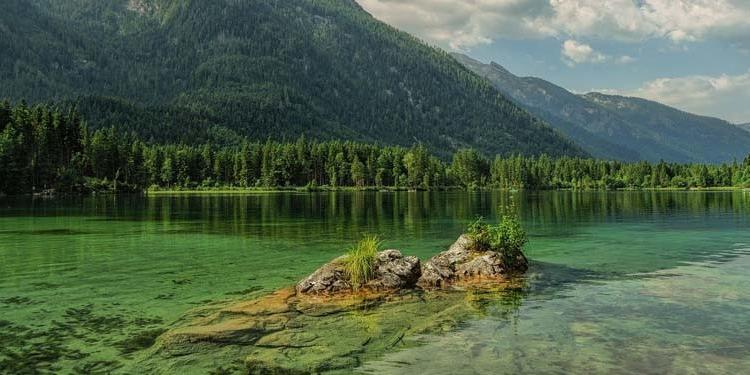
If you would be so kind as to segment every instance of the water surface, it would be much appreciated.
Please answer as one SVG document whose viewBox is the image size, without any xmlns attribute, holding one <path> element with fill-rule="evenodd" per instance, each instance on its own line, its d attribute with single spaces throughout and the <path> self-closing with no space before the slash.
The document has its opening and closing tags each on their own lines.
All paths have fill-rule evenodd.
<svg viewBox="0 0 750 375">
<path fill-rule="evenodd" d="M 161 331 L 180 324 L 179 320 L 189 309 L 217 302 L 258 296 L 291 284 L 341 252 L 363 233 L 379 233 L 388 245 L 425 259 L 448 247 L 471 220 L 480 215 L 493 220 L 500 205 L 514 200 L 532 237 L 527 252 L 533 263 L 523 293 L 510 314 L 503 300 L 487 307 L 486 312 L 449 331 L 417 337 L 351 370 L 376 373 L 551 373 L 580 372 L 657 373 L 737 373 L 750 367 L 750 244 L 750 194 L 741 192 L 503 193 L 499 192 L 397 193 L 276 193 L 239 196 L 109 197 L 52 200 L 0 199 L 0 373 L 16 373 L 23 369 L 65 373 L 127 372 Z M 215 358 L 217 368 L 225 368 L 224 358 Z"/>
</svg>

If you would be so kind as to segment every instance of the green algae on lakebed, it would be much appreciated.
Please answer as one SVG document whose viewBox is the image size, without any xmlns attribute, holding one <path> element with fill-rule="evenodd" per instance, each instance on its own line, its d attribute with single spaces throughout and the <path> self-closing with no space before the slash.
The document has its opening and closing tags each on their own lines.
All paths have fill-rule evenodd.
<svg viewBox="0 0 750 375">
<path fill-rule="evenodd" d="M 61 319 L 53 321 L 47 325 L 35 324 L 24 326 L 5 320 L 0 320 L 0 373 L 16 374 L 25 373 L 55 373 L 67 368 L 76 373 L 111 372 L 123 366 L 118 360 L 103 359 L 92 354 L 87 348 L 93 346 L 104 345 L 121 348 L 120 354 L 126 355 L 150 347 L 157 336 L 165 330 L 152 328 L 163 324 L 160 319 L 142 317 L 131 320 L 119 315 L 97 315 L 92 304 L 66 309 Z M 128 337 L 124 340 L 118 341 L 117 336 Z M 4 303 L 9 303 L 7 298 Z"/>
<path fill-rule="evenodd" d="M 228 306 L 209 315 L 196 318 L 162 336 L 138 369 L 144 372 L 153 372 L 167 364 L 170 372 L 208 372 L 214 370 L 216 358 L 224 358 L 229 363 L 235 362 L 235 368 L 259 374 L 340 372 L 347 373 L 371 359 L 375 359 L 390 351 L 419 345 L 419 335 L 439 333 L 456 329 L 469 319 L 476 319 L 486 315 L 489 306 L 504 306 L 506 315 L 512 315 L 520 305 L 523 289 L 520 282 L 511 282 L 493 289 L 478 289 L 466 291 L 407 291 L 394 295 L 383 295 L 372 297 L 348 296 L 333 299 L 295 296 L 293 288 L 284 289 L 262 298 Z"/>
<path fill-rule="evenodd" d="M 455 325 L 406 335 L 399 345 L 356 356 L 360 365 L 341 372 L 396 373 L 430 371 L 437 374 L 454 372 L 534 373 L 558 371 L 627 373 L 658 369 L 668 372 L 727 373 L 750 367 L 750 335 L 745 328 L 750 311 L 750 254 L 750 195 L 742 192 L 523 192 L 355 193 L 283 193 L 223 196 L 135 197 L 108 196 L 70 199 L 37 200 L 13 198 L 0 199 L 0 359 L 3 373 L 17 373 L 19 363 L 32 371 L 59 373 L 134 373 L 145 366 L 157 373 L 169 373 L 171 368 L 205 368 L 187 373 L 245 372 L 249 346 L 229 346 L 180 359 L 153 356 L 160 344 L 157 333 L 186 326 L 199 314 L 209 315 L 232 301 L 249 300 L 293 284 L 339 254 L 362 233 L 375 233 L 388 240 L 385 245 L 426 259 L 449 246 L 473 218 L 496 218 L 496 207 L 512 198 L 518 205 L 531 238 L 527 252 L 533 263 L 513 309 L 506 308 L 503 296 L 485 298 L 482 314 L 468 314 Z M 358 329 L 349 338 L 366 340 Z M 373 306 L 364 316 L 377 315 Z M 361 327 L 370 323 L 362 317 Z"/>
</svg>

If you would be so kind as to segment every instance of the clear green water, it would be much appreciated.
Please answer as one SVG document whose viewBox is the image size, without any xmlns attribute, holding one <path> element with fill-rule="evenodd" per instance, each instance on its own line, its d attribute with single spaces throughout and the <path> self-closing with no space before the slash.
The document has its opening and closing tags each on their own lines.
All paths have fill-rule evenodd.
<svg viewBox="0 0 750 375">
<path fill-rule="evenodd" d="M 532 238 L 527 251 L 533 262 L 520 306 L 510 315 L 499 306 L 451 331 L 416 338 L 417 345 L 399 346 L 353 370 L 376 373 L 556 373 L 579 372 L 660 373 L 739 373 L 750 367 L 750 192 L 501 193 L 496 192 L 452 193 L 284 193 L 244 196 L 102 197 L 68 200 L 0 199 L 0 373 L 41 372 L 69 373 L 116 372 L 129 373 L 139 356 L 138 349 L 150 345 L 150 338 L 175 324 L 188 310 L 213 302 L 254 297 L 291 284 L 338 254 L 363 233 L 379 233 L 388 245 L 425 258 L 445 249 L 477 214 L 493 219 L 499 203 L 512 199 L 519 205 Z"/>
</svg>

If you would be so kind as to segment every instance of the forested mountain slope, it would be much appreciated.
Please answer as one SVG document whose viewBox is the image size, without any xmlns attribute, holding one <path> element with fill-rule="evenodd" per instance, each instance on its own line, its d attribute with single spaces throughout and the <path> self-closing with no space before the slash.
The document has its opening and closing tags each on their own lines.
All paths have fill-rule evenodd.
<svg viewBox="0 0 750 375">
<path fill-rule="evenodd" d="M 620 160 L 646 160 L 655 161 L 664 160 L 680 162 L 721 162 L 744 158 L 750 150 L 750 133 L 744 133 L 728 122 L 718 119 L 694 115 L 657 103 L 641 99 L 612 96 L 596 93 L 577 95 L 542 79 L 531 77 L 517 77 L 496 63 L 486 64 L 456 53 L 456 58 L 463 64 L 478 74 L 487 78 L 502 92 L 522 106 L 543 119 L 581 145 L 594 156 Z"/>
<path fill-rule="evenodd" d="M 720 119 L 692 114 L 655 102 L 639 98 L 608 95 L 597 93 L 590 93 L 582 96 L 588 100 L 614 112 L 633 126 L 634 132 L 640 131 L 644 134 L 651 134 L 655 142 L 670 148 L 676 156 L 684 155 L 684 159 L 664 159 L 671 160 L 676 160 L 706 162 L 723 162 L 744 159 L 750 150 L 750 133 L 744 132 L 728 122 Z"/>
<path fill-rule="evenodd" d="M 112 126 L 136 132 L 148 140 L 159 142 L 201 142 L 234 143 L 246 136 L 255 139 L 295 139 L 301 134 L 320 139 L 345 139 L 403 145 L 420 142 L 442 155 L 463 147 L 474 147 L 487 154 L 584 154 L 576 145 L 499 94 L 491 85 L 456 62 L 448 54 L 427 45 L 374 19 L 351 0 L 70 0 L 7 0 L 0 18 L 0 29 L 4 36 L 0 42 L 0 96 L 16 101 L 77 100 L 81 111 L 92 127 Z"/>
<path fill-rule="evenodd" d="M 638 160 L 641 156 L 638 152 L 625 146 L 606 140 L 625 136 L 616 129 L 625 127 L 615 115 L 558 86 L 540 79 L 529 77 L 519 77 L 514 75 L 497 63 L 486 64 L 461 54 L 454 54 L 455 58 L 463 64 L 481 76 L 486 77 L 499 90 L 522 106 L 543 119 L 576 141 L 594 156 L 620 160 Z"/>
</svg>

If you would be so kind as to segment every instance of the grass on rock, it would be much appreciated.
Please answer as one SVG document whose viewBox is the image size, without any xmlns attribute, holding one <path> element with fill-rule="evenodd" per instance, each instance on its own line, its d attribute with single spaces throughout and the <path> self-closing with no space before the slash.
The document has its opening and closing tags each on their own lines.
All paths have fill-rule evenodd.
<svg viewBox="0 0 750 375">
<path fill-rule="evenodd" d="M 354 289 L 357 289 L 372 279 L 374 272 L 374 266 L 377 254 L 381 246 L 381 242 L 377 236 L 370 235 L 366 235 L 354 246 L 348 251 L 345 261 L 345 268 Z"/>
</svg>

